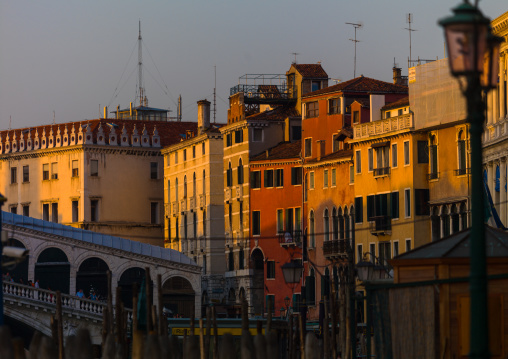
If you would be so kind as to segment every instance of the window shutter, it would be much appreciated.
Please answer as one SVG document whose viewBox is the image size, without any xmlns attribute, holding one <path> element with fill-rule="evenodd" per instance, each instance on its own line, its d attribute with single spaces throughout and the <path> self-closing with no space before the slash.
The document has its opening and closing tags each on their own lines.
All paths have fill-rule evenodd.
<svg viewBox="0 0 508 359">
<path fill-rule="evenodd" d="M 314 306 L 315 304 L 315 277 L 313 276 L 307 276 L 306 279 L 306 286 L 305 284 L 306 290 L 306 301 L 308 305 Z"/>
<path fill-rule="evenodd" d="M 362 223 L 363 221 L 363 197 L 359 197 L 355 198 L 355 223 Z"/>
<path fill-rule="evenodd" d="M 374 202 L 375 197 L 373 196 L 367 196 L 367 219 L 369 222 L 374 215 Z"/>
<path fill-rule="evenodd" d="M 330 276 L 328 275 L 324 275 L 322 276 L 321 277 L 321 299 L 324 299 L 325 296 L 329 297 L 330 289 Z"/>
<path fill-rule="evenodd" d="M 391 218 L 399 218 L 399 192 L 393 192 L 389 195 L 391 196 L 390 201 L 390 212 Z"/>
</svg>

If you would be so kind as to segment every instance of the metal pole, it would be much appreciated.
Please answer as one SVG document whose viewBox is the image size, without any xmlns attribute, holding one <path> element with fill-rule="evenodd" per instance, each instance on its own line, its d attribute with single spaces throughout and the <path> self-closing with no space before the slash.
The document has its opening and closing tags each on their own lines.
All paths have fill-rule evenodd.
<svg viewBox="0 0 508 359">
<path fill-rule="evenodd" d="M 356 329 L 355 302 L 355 270 L 354 266 L 355 262 L 355 211 L 351 212 L 350 217 L 352 220 L 351 228 L 352 230 L 350 247 L 349 262 L 349 274 L 350 306 L 350 322 L 351 344 L 352 358 L 355 358 L 356 354 Z"/>
<path fill-rule="evenodd" d="M 371 301 L 371 295 L 368 283 L 365 283 L 366 297 L 366 314 L 367 318 L 366 331 L 367 342 L 366 344 L 367 348 L 367 352 L 366 354 L 367 358 L 371 358 L 371 313 L 370 309 Z"/>
<path fill-rule="evenodd" d="M 1 239 L 2 235 L 2 207 L 5 200 L 4 196 L 0 195 L 0 269 L 2 277 L 2 284 L 0 292 L 0 327 L 4 325 L 4 318 L 3 297 L 3 275 L 2 262 L 3 244 Z"/>
<path fill-rule="evenodd" d="M 471 316 L 470 329 L 471 341 L 469 358 L 490 358 L 488 345 L 489 341 L 488 329 L 486 257 L 484 222 L 484 186 L 482 177 L 482 146 L 481 141 L 483 130 L 483 124 L 485 119 L 482 98 L 479 75 L 470 75 L 467 82 L 466 94 L 468 114 L 468 122 L 470 126 L 471 161 L 471 177 L 472 187 L 471 201 L 472 223 L 470 237 L 470 276 Z"/>
</svg>

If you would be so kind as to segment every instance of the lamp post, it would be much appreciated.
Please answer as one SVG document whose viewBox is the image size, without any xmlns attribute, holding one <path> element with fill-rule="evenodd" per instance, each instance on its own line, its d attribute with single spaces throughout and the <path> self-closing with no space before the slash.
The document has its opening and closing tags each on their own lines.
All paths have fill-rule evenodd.
<svg viewBox="0 0 508 359">
<path fill-rule="evenodd" d="M 463 92 L 467 103 L 467 119 L 470 129 L 471 161 L 471 212 L 472 219 L 470 237 L 470 295 L 471 299 L 470 342 L 470 358 L 489 358 L 488 341 L 487 279 L 486 272 L 486 258 L 484 224 L 484 190 L 482 180 L 482 153 L 481 140 L 485 118 L 484 113 L 485 108 L 482 99 L 482 89 L 486 91 L 497 83 L 497 65 L 498 57 L 494 59 L 495 49 L 499 44 L 499 39 L 493 38 L 489 26 L 490 20 L 484 16 L 479 9 L 466 0 L 461 4 L 453 9 L 454 15 L 440 20 L 439 23 L 444 29 L 448 52 L 450 69 L 452 76 L 460 78 L 465 78 L 467 82 L 466 88 Z"/>
</svg>

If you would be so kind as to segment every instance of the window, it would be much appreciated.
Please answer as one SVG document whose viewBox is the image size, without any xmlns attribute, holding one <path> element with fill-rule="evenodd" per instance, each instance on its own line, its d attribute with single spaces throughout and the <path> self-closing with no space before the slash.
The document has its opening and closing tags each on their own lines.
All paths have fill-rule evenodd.
<svg viewBox="0 0 508 359">
<path fill-rule="evenodd" d="M 373 150 L 374 149 L 370 148 L 368 150 L 368 172 L 373 171 Z"/>
<path fill-rule="evenodd" d="M 293 218 L 293 208 L 287 208 L 285 212 L 285 232 L 287 232 L 291 234 L 293 234 L 294 227 Z"/>
<path fill-rule="evenodd" d="M 363 246 L 362 244 L 358 244 L 357 247 L 357 263 L 363 260 Z"/>
<path fill-rule="evenodd" d="M 363 197 L 356 197 L 355 200 L 355 223 L 362 223 L 363 221 Z"/>
<path fill-rule="evenodd" d="M 243 130 L 239 130 L 235 131 L 235 143 L 242 143 L 243 141 Z"/>
<path fill-rule="evenodd" d="M 314 172 L 310 172 L 310 180 L 309 187 L 310 189 L 314 189 Z"/>
<path fill-rule="evenodd" d="M 409 165 L 410 163 L 410 156 L 409 141 L 405 141 L 404 144 L 404 165 Z"/>
<path fill-rule="evenodd" d="M 231 187 L 233 182 L 233 176 L 231 162 L 229 162 L 229 167 L 226 172 L 227 187 Z"/>
<path fill-rule="evenodd" d="M 411 249 L 411 239 L 406 239 L 406 252 L 410 251 Z"/>
<path fill-rule="evenodd" d="M 232 146 L 232 134 L 230 133 L 229 132 L 226 136 L 226 147 L 228 147 Z"/>
<path fill-rule="evenodd" d="M 174 157 L 174 163 L 177 164 L 178 164 L 178 152 L 175 152 Z"/>
<path fill-rule="evenodd" d="M 284 183 L 283 176 L 283 169 L 277 169 L 275 172 L 275 186 L 278 187 L 283 187 Z"/>
<path fill-rule="evenodd" d="M 312 102 L 310 102 L 306 103 L 306 118 L 311 118 L 319 116 L 319 111 L 318 102 L 316 101 Z"/>
<path fill-rule="evenodd" d="M 395 257 L 399 255 L 399 243 L 398 241 L 394 241 L 393 244 L 393 256 Z"/>
<path fill-rule="evenodd" d="M 185 162 L 187 159 L 187 155 L 186 157 L 187 152 L 185 148 L 183 151 L 183 161 Z"/>
<path fill-rule="evenodd" d="M 323 177 L 323 188 L 328 188 L 328 170 L 324 170 Z"/>
<path fill-rule="evenodd" d="M 159 203 L 157 202 L 151 202 L 150 205 L 150 224 L 159 224 Z"/>
<path fill-rule="evenodd" d="M 10 213 L 17 214 L 17 205 L 12 205 L 14 206 L 10 206 Z"/>
<path fill-rule="evenodd" d="M 43 164 L 43 180 L 49 180 L 49 163 L 47 164 Z"/>
<path fill-rule="evenodd" d="M 205 155 L 206 153 L 205 143 L 203 141 L 201 148 L 202 146 L 202 155 Z"/>
<path fill-rule="evenodd" d="M 52 222 L 57 223 L 58 223 L 58 203 L 53 203 L 51 204 L 52 218 Z"/>
<path fill-rule="evenodd" d="M 252 211 L 252 229 L 253 235 L 260 235 L 260 211 Z"/>
<path fill-rule="evenodd" d="M 370 246 L 370 258 L 371 262 L 375 263 L 376 249 L 376 245 L 375 243 L 371 243 Z"/>
<path fill-rule="evenodd" d="M 305 139 L 304 148 L 304 155 L 305 157 L 309 157 L 312 156 L 312 138 L 307 138 Z"/>
<path fill-rule="evenodd" d="M 187 198 L 188 193 L 187 192 L 187 180 L 186 176 L 184 176 L 183 191 L 183 198 Z"/>
<path fill-rule="evenodd" d="M 232 227 L 233 219 L 232 221 L 233 215 L 232 203 L 229 203 L 228 206 L 228 213 L 229 227 L 230 231 L 232 231 Z"/>
<path fill-rule="evenodd" d="M 196 158 L 196 146 L 193 146 L 192 149 L 192 157 L 193 159 Z"/>
<path fill-rule="evenodd" d="M 429 179 L 437 179 L 438 177 L 438 159 L 437 146 L 437 142 L 435 136 L 431 136 L 430 139 L 429 151 L 430 163 L 430 172 Z"/>
<path fill-rule="evenodd" d="M 25 204 L 27 205 L 22 205 L 23 216 L 29 217 L 30 213 L 29 215 L 29 205 Z"/>
<path fill-rule="evenodd" d="M 17 167 L 11 167 L 11 182 L 9 183 L 13 184 L 17 183 Z"/>
<path fill-rule="evenodd" d="M 150 178 L 153 179 L 158 179 L 158 163 L 156 162 L 151 162 L 150 165 Z"/>
<path fill-rule="evenodd" d="M 386 111 L 385 114 L 385 119 L 387 119 L 391 117 L 391 111 Z"/>
<path fill-rule="evenodd" d="M 94 177 L 98 176 L 98 160 L 91 160 L 90 163 L 90 176 L 94 176 Z"/>
<path fill-rule="evenodd" d="M 239 164 L 237 168 L 237 183 L 239 184 L 243 184 L 244 182 L 244 171 L 241 157 L 239 160 Z"/>
<path fill-rule="evenodd" d="M 234 269 L 234 258 L 232 249 L 230 249 L 228 255 L 228 269 L 229 271 L 233 271 Z"/>
<path fill-rule="evenodd" d="M 370 221 L 374 221 L 373 217 L 384 217 L 389 216 L 389 205 L 388 201 L 389 197 L 387 192 L 382 194 L 371 195 L 367 196 L 367 219 Z"/>
<path fill-rule="evenodd" d="M 320 89 L 321 89 L 321 81 L 311 81 L 311 91 L 316 91 Z"/>
<path fill-rule="evenodd" d="M 29 166 L 27 165 L 28 166 L 23 166 L 23 183 L 28 183 L 29 181 Z"/>
<path fill-rule="evenodd" d="M 427 141 L 417 141 L 418 157 L 418 163 L 421 164 L 429 163 L 429 152 L 428 145 Z"/>
<path fill-rule="evenodd" d="M 328 209 L 326 209 L 324 210 L 323 221 L 323 225 L 324 241 L 328 241 L 330 240 L 330 236 L 329 217 L 329 213 Z"/>
<path fill-rule="evenodd" d="M 292 142 L 301 140 L 301 136 L 302 132 L 301 126 L 291 126 L 291 140 L 294 141 Z"/>
<path fill-rule="evenodd" d="M 403 114 L 403 110 L 402 109 L 398 109 L 398 116 L 401 116 Z"/>
<path fill-rule="evenodd" d="M 392 259 L 391 258 L 391 243 L 389 242 L 380 242 L 379 245 L 379 259 L 382 265 L 386 267 L 388 264 L 389 266 L 388 260 Z"/>
<path fill-rule="evenodd" d="M 315 228 L 314 211 L 311 210 L 310 213 L 309 218 L 310 236 L 310 240 L 309 247 L 311 248 L 315 248 Z"/>
<path fill-rule="evenodd" d="M 411 192 L 410 189 L 405 189 L 405 217 L 411 217 L 411 200 L 410 196 Z"/>
<path fill-rule="evenodd" d="M 58 163 L 54 162 L 55 163 L 51 163 L 51 179 L 58 179 Z"/>
<path fill-rule="evenodd" d="M 350 184 L 353 184 L 354 182 L 354 165 L 350 166 L 350 177 L 349 175 Z"/>
<path fill-rule="evenodd" d="M 277 209 L 277 214 L 276 212 L 277 218 L 276 216 L 277 230 L 277 234 L 283 234 L 284 232 L 284 226 L 283 209 Z"/>
<path fill-rule="evenodd" d="M 353 124 L 358 124 L 360 122 L 359 115 L 359 111 L 354 111 L 353 114 Z"/>
<path fill-rule="evenodd" d="M 398 219 L 399 217 L 399 193 L 397 190 L 396 192 L 392 192 L 390 195 L 390 214 L 392 219 Z"/>
<path fill-rule="evenodd" d="M 267 188 L 273 187 L 273 182 L 274 184 L 273 177 L 273 171 L 272 169 L 270 170 L 265 170 L 264 173 L 264 187 Z"/>
<path fill-rule="evenodd" d="M 261 171 L 254 171 L 252 172 L 251 173 L 251 188 L 255 189 L 257 188 L 261 188 Z"/>
<path fill-rule="evenodd" d="M 48 203 L 44 203 L 43 206 L 42 210 L 43 218 L 41 218 L 45 221 L 49 221 L 49 205 Z"/>
<path fill-rule="evenodd" d="M 239 205 L 239 228 L 242 229 L 243 229 L 243 202 L 240 202 Z"/>
<path fill-rule="evenodd" d="M 239 268 L 240 270 L 244 269 L 244 262 L 245 264 L 244 253 L 245 253 L 243 249 L 240 249 L 239 254 Z"/>
<path fill-rule="evenodd" d="M 294 209 L 294 214 L 295 222 L 294 229 L 298 231 L 302 231 L 301 230 L 301 209 L 302 208 L 298 207 Z M 300 233 L 302 232 L 298 232 Z"/>
<path fill-rule="evenodd" d="M 78 213 L 79 207 L 79 203 L 77 200 L 73 200 L 72 203 L 72 222 L 76 223 L 77 222 L 79 221 L 79 211 Z"/>
<path fill-rule="evenodd" d="M 252 134 L 253 132 L 253 142 L 262 142 L 263 140 L 263 130 L 259 128 L 254 128 Z"/>
<path fill-rule="evenodd" d="M 415 215 L 430 215 L 430 207 L 428 203 L 429 199 L 429 189 L 415 189 Z"/>
<path fill-rule="evenodd" d="M 356 173 L 361 174 L 361 151 L 359 150 L 355 152 L 356 160 L 355 167 L 356 165 Z"/>
<path fill-rule="evenodd" d="M 336 170 L 337 169 L 333 168 L 331 174 L 331 186 L 334 187 L 336 186 Z"/>
<path fill-rule="evenodd" d="M 462 130 L 459 132 L 458 139 L 458 175 L 462 175 L 467 173 L 466 168 L 466 143 L 464 137 L 465 137 Z"/>
<path fill-rule="evenodd" d="M 381 146 L 383 147 L 378 147 L 375 149 L 376 153 L 376 168 L 374 171 L 374 175 L 376 176 L 389 174 L 389 147 L 387 146 Z"/>
<path fill-rule="evenodd" d="M 397 144 L 392 144 L 392 167 L 397 167 L 398 165 L 397 148 Z"/>
<path fill-rule="evenodd" d="M 93 222 L 97 222 L 99 218 L 99 201 L 95 199 L 90 201 L 90 221 Z"/>
<path fill-rule="evenodd" d="M 72 177 L 78 177 L 79 175 L 78 162 L 77 160 L 73 160 L 72 163 Z"/>
<path fill-rule="evenodd" d="M 335 98 L 333 99 L 329 99 L 328 102 L 328 106 L 329 114 L 340 114 L 340 102 L 339 98 Z"/>
<path fill-rule="evenodd" d="M 267 279 L 275 279 L 275 261 L 271 260 L 266 262 L 267 263 L 266 276 Z M 273 301 L 272 303 L 272 308 L 273 306 Z"/>
<path fill-rule="evenodd" d="M 302 167 L 294 167 L 292 168 L 291 169 L 291 184 L 294 185 L 301 185 L 302 183 Z"/>
</svg>

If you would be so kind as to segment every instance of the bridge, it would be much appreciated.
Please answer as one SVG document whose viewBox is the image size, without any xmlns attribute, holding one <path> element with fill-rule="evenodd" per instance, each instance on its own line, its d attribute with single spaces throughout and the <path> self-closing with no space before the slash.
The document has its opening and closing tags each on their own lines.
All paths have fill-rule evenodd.
<svg viewBox="0 0 508 359">
<path fill-rule="evenodd" d="M 29 257 L 15 268 L 3 270 L 13 281 L 3 281 L 3 286 L 5 315 L 44 333 L 48 333 L 51 314 L 55 312 L 55 291 L 60 290 L 62 294 L 65 330 L 70 333 L 79 326 L 88 326 L 93 336 L 99 335 L 102 321 L 102 311 L 107 298 L 107 270 L 111 271 L 112 284 L 121 288 L 121 298 L 116 298 L 116 291 L 113 291 L 113 303 L 120 299 L 126 308 L 132 308 L 132 290 L 135 284 L 140 287 L 145 277 L 145 267 L 150 269 L 152 291 L 158 291 L 155 279 L 160 273 L 162 281 L 163 305 L 173 313 L 183 317 L 201 317 L 201 267 L 188 257 L 177 251 L 133 241 L 10 213 L 2 212 L 2 230 L 7 232 L 9 245 L 29 249 Z M 94 292 L 101 300 L 91 300 L 74 296 L 79 289 L 83 289 L 86 296 Z M 39 282 L 39 289 L 25 284 L 29 282 Z"/>
</svg>

